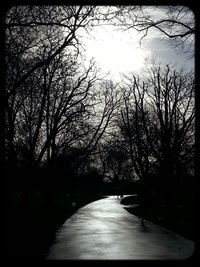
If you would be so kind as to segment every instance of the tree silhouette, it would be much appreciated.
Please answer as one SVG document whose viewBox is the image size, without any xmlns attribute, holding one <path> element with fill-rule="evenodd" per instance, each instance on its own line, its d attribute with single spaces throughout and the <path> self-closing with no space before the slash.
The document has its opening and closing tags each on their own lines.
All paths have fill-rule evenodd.
<svg viewBox="0 0 200 267">
<path fill-rule="evenodd" d="M 92 61 L 87 66 L 83 64 L 83 56 L 81 52 L 81 44 L 78 33 L 84 30 L 88 30 L 92 21 L 95 9 L 93 6 L 87 7 L 70 6 L 66 7 L 51 6 L 45 7 L 16 6 L 9 10 L 6 20 L 6 62 L 7 66 L 6 73 L 6 114 L 5 119 L 6 129 L 5 133 L 6 141 L 6 158 L 7 170 L 21 167 L 26 169 L 24 180 L 32 169 L 45 165 L 50 166 L 56 162 L 58 158 L 69 156 L 68 150 L 77 149 L 81 151 L 81 155 L 76 166 L 77 171 L 82 168 L 92 152 L 94 151 L 100 140 L 104 135 L 118 103 L 117 95 L 114 89 L 115 85 L 99 79 L 95 65 Z"/>
<path fill-rule="evenodd" d="M 189 7 L 176 5 L 170 6 L 153 6 L 119 6 L 115 17 L 119 23 L 114 22 L 127 30 L 133 29 L 137 31 L 142 34 L 141 40 L 152 33 L 152 29 L 160 33 L 160 36 L 167 37 L 173 47 L 180 49 L 184 52 L 191 53 L 193 54 L 193 49 L 191 49 L 194 44 L 195 28 L 195 24 L 194 13 Z"/>
<path fill-rule="evenodd" d="M 14 142 L 16 118 L 18 110 L 22 105 L 26 96 L 26 84 L 29 80 L 38 75 L 38 82 L 40 79 L 41 74 L 45 80 L 45 72 L 48 66 L 54 59 L 56 60 L 62 52 L 68 48 L 68 53 L 74 54 L 78 52 L 78 40 L 76 36 L 77 31 L 85 27 L 89 23 L 90 17 L 93 11 L 93 7 L 58 7 L 54 6 L 44 7 L 17 6 L 10 9 L 6 18 L 6 49 L 5 54 L 7 68 L 6 73 L 6 103 L 5 107 L 6 117 L 6 136 L 8 151 L 7 157 L 9 162 L 14 162 L 15 153 Z M 40 124 L 46 95 L 44 93 L 42 108 L 40 115 Z M 64 26 L 65 31 L 61 30 Z"/>
<path fill-rule="evenodd" d="M 142 81 L 137 77 L 127 78 L 124 87 L 124 106 L 121 110 L 121 118 L 118 123 L 122 136 L 128 146 L 128 152 L 135 171 L 139 178 L 146 183 L 151 175 L 159 175 L 159 180 L 157 185 L 160 189 L 168 192 L 173 191 L 175 195 L 180 187 L 181 180 L 184 180 L 182 171 L 185 165 L 191 168 L 194 166 L 194 146 L 195 142 L 194 137 L 194 78 L 192 73 L 188 73 L 181 70 L 174 70 L 168 65 L 164 67 L 153 66 L 149 69 L 148 77 Z"/>
</svg>

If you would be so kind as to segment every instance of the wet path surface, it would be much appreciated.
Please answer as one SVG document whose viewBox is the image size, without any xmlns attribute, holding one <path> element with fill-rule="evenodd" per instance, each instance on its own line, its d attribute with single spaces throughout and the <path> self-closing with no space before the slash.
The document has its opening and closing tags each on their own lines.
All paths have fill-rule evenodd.
<svg viewBox="0 0 200 267">
<path fill-rule="evenodd" d="M 112 196 L 91 203 L 81 208 L 70 218 L 65 222 L 57 236 L 55 243 L 50 249 L 46 258 L 55 260 L 86 259 L 105 260 L 110 259 L 114 260 L 120 259 L 127 260 L 142 259 L 147 260 L 151 259 L 155 260 L 178 259 L 185 259 L 191 256 L 194 250 L 194 242 L 186 239 L 176 234 L 149 222 L 145 221 L 145 227 L 143 227 L 137 217 L 127 212 L 120 203 L 120 200 L 115 197 L 117 196 Z"/>
</svg>

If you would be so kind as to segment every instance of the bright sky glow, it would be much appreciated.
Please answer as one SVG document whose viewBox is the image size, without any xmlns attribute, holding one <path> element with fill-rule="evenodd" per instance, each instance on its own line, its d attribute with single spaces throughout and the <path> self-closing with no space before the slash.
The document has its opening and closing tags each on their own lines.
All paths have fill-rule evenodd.
<svg viewBox="0 0 200 267">
<path fill-rule="evenodd" d="M 120 73 L 139 72 L 144 66 L 146 60 L 151 54 L 150 50 L 144 49 L 139 46 L 139 37 L 135 31 L 128 32 L 124 32 L 117 30 L 112 26 L 101 26 L 95 28 L 90 34 L 85 41 L 86 55 L 87 60 L 93 58 L 104 73 L 110 73 L 110 77 L 114 78 L 116 80 L 120 80 Z"/>
</svg>

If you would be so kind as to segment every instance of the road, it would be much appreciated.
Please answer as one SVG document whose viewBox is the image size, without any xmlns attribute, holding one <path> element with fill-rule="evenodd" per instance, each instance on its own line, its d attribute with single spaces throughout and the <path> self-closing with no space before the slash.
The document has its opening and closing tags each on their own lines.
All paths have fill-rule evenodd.
<svg viewBox="0 0 200 267">
<path fill-rule="evenodd" d="M 195 247 L 194 242 L 186 239 L 174 233 L 145 220 L 145 227 L 143 227 L 137 217 L 128 213 L 120 203 L 120 200 L 115 196 L 111 196 L 106 198 L 93 202 L 81 208 L 71 217 L 64 223 L 60 231 L 57 235 L 55 242 L 50 249 L 46 258 L 48 260 L 69 260 L 73 259 L 82 260 L 105 260 L 109 259 L 116 260 L 170 260 L 174 259 L 179 260 L 186 259 L 192 255 Z"/>
</svg>

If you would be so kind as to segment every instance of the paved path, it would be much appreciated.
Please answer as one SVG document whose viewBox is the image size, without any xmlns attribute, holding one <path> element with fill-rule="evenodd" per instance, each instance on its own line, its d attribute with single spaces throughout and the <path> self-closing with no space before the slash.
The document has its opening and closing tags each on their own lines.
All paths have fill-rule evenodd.
<svg viewBox="0 0 200 267">
<path fill-rule="evenodd" d="M 186 259 L 193 253 L 194 247 L 194 242 L 184 239 L 184 238 L 165 229 L 146 221 L 144 229 L 137 217 L 127 212 L 120 203 L 120 200 L 115 197 L 117 196 L 112 196 L 91 203 L 81 208 L 70 218 L 65 222 L 57 236 L 55 243 L 50 249 L 46 259 L 60 260 L 77 259 L 89 259 L 102 260 L 111 259 L 115 260 L 122 259 L 126 260 L 143 259 L 147 260 L 150 259 Z"/>
</svg>

